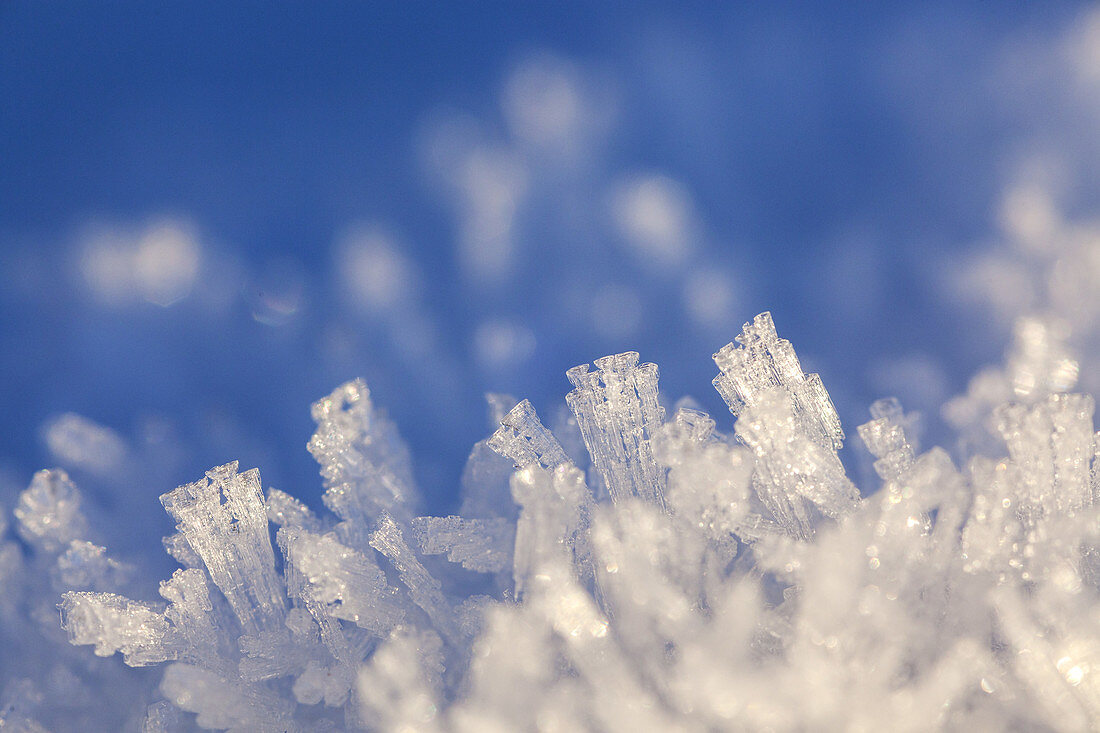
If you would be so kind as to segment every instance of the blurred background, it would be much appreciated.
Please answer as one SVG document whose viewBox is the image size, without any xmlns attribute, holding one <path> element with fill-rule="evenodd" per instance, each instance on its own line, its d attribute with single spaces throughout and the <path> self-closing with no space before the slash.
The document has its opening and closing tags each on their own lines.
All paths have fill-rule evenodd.
<svg viewBox="0 0 1100 733">
<path fill-rule="evenodd" d="M 0 25 L 0 478 L 8 503 L 36 469 L 61 464 L 110 515 L 134 522 L 121 550 L 145 548 L 169 526 L 155 497 L 232 458 L 261 469 L 264 481 L 319 506 L 320 478 L 305 445 L 312 431 L 308 405 L 347 379 L 362 375 L 411 446 L 428 512 L 454 512 L 459 478 L 471 444 L 490 433 L 485 392 L 527 397 L 547 416 L 565 402 L 567 367 L 628 349 L 659 365 L 667 399 L 692 395 L 728 429 L 729 415 L 709 382 L 717 370 L 709 357 L 757 313 L 768 308 L 809 371 L 820 371 L 851 437 L 873 399 L 892 394 L 925 413 L 932 442 L 940 435 L 939 408 L 980 367 L 1001 358 L 1013 317 L 1031 298 L 1027 268 L 1012 258 L 1021 241 L 1039 248 L 1050 221 L 1096 211 L 1100 165 L 1100 14 L 1088 4 L 779 4 L 427 3 L 1 2 Z"/>
</svg>

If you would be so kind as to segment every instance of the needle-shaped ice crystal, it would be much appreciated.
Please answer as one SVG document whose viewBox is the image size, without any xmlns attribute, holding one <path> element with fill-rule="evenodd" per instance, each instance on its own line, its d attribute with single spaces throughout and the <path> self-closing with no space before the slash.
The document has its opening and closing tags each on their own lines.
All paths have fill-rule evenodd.
<svg viewBox="0 0 1100 733">
<path fill-rule="evenodd" d="M 108 656 L 121 651 L 126 664 L 137 667 L 178 659 L 186 659 L 216 666 L 218 638 L 210 597 L 204 574 L 197 569 L 177 570 L 170 580 L 161 583 L 160 595 L 170 603 L 164 612 L 151 604 L 132 600 L 113 593 L 71 591 L 64 594 L 60 608 L 63 628 L 68 632 L 70 642 L 76 645 L 94 644 L 97 656 Z"/>
<path fill-rule="evenodd" d="M 655 461 L 650 441 L 663 422 L 664 412 L 658 401 L 658 367 L 651 363 L 638 365 L 638 352 L 626 352 L 595 360 L 596 371 L 590 371 L 587 364 L 576 366 L 566 372 L 574 388 L 567 396 L 567 401 L 577 420 L 586 446 L 612 500 L 619 501 L 635 495 L 658 504 L 663 504 L 665 479 L 664 472 Z"/>
<path fill-rule="evenodd" d="M 371 535 L 370 545 L 388 559 L 398 571 L 402 582 L 408 590 L 410 599 L 425 612 L 447 641 L 455 642 L 459 639 L 451 605 L 443 593 L 439 581 L 429 573 L 405 541 L 401 528 L 392 517 L 383 514 L 377 530 Z"/>
<path fill-rule="evenodd" d="M 744 324 L 742 332 L 736 339 L 740 347 L 730 343 L 718 351 L 713 357 L 721 372 L 712 382 L 735 417 L 739 417 L 744 409 L 756 406 L 765 394 L 778 387 L 790 395 L 795 404 L 797 413 L 805 419 L 807 429 L 817 441 L 836 450 L 842 447 L 844 436 L 835 408 L 818 374 L 804 374 L 790 341 L 778 337 L 770 312 L 762 312 L 752 322 Z"/>
<path fill-rule="evenodd" d="M 896 480 L 911 466 L 915 458 L 913 448 L 906 433 L 905 426 L 906 422 L 899 402 L 893 398 L 877 400 L 870 408 L 872 420 L 859 426 L 858 431 L 863 442 L 876 459 L 874 467 L 879 476 L 885 480 Z"/>
<path fill-rule="evenodd" d="M 323 637 L 326 632 L 326 618 L 349 621 L 380 636 L 386 634 L 403 616 L 396 603 L 394 590 L 386 584 L 385 575 L 370 557 L 342 544 L 332 534 L 319 534 L 292 527 L 283 527 L 278 534 L 278 542 L 286 559 L 288 585 L 292 594 L 300 597 L 321 626 Z"/>
<path fill-rule="evenodd" d="M 324 499 L 326 506 L 343 519 L 366 522 L 384 511 L 404 520 L 410 517 L 411 508 L 416 502 L 408 453 L 392 424 L 374 409 L 366 383 L 357 379 L 344 384 L 328 396 L 312 404 L 312 416 L 318 426 L 307 447 L 320 465 L 326 488 Z"/>
<path fill-rule="evenodd" d="M 488 444 L 495 452 L 512 460 L 516 467 L 521 468 L 531 465 L 537 465 L 550 469 L 570 461 L 553 435 L 540 421 L 531 403 L 525 399 L 513 407 L 501 420 L 501 425 L 490 438 Z"/>
<path fill-rule="evenodd" d="M 313 531 L 319 531 L 322 525 L 313 512 L 304 503 L 284 492 L 273 488 L 269 488 L 266 501 L 266 510 L 269 520 L 274 524 L 280 527 L 295 527 Z"/>
<path fill-rule="evenodd" d="M 71 643 L 79 645 L 94 644 L 96 656 L 110 656 L 120 651 L 129 666 L 143 666 L 158 663 L 175 658 L 175 653 L 164 643 L 170 627 L 163 614 L 151 605 L 108 593 L 84 592 L 70 592 L 65 594 L 61 605 L 62 625 L 68 632 Z"/>
<path fill-rule="evenodd" d="M 803 538 L 812 534 L 812 521 L 802 501 L 808 500 L 829 516 L 839 516 L 854 508 L 859 493 L 847 478 L 837 455 L 844 437 L 836 411 L 818 375 L 804 375 L 791 343 L 777 336 L 770 313 L 764 312 L 745 325 L 736 340 L 741 346 L 730 343 L 715 354 L 713 358 L 722 372 L 712 381 L 735 417 L 737 437 L 752 449 L 756 460 L 755 489 L 763 503 L 789 534 Z"/>
<path fill-rule="evenodd" d="M 194 550 L 188 542 L 185 536 L 181 532 L 176 532 L 162 538 L 162 543 L 167 553 L 181 565 L 188 568 L 201 568 L 203 565 L 202 559 Z"/>
<path fill-rule="evenodd" d="M 254 469 L 238 474 L 236 461 L 207 471 L 205 479 L 182 486 L 161 496 L 161 502 L 177 523 L 177 529 L 200 558 L 214 582 L 226 597 L 246 632 L 251 633 L 281 625 L 285 608 L 285 593 L 275 567 L 266 511 L 261 493 L 259 471 Z"/>
<path fill-rule="evenodd" d="M 457 516 L 442 517 L 419 517 L 413 520 L 412 527 L 417 544 L 424 554 L 433 555 L 446 553 L 449 560 L 460 564 L 467 569 L 477 572 L 489 573 L 498 572 L 506 567 L 511 555 L 514 531 L 508 522 L 502 518 L 482 519 L 467 519 Z"/>
</svg>

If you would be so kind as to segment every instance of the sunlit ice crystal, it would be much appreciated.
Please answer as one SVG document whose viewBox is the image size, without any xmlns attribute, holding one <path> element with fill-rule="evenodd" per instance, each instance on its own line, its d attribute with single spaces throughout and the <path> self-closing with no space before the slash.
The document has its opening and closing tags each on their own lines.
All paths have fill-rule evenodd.
<svg viewBox="0 0 1100 733">
<path fill-rule="evenodd" d="M 417 502 L 408 455 L 392 424 L 374 409 L 368 388 L 362 380 L 352 380 L 312 406 L 312 415 L 318 427 L 309 443 L 309 450 L 320 465 L 326 488 L 325 503 L 334 513 L 345 519 L 363 521 L 383 510 L 399 517 L 406 517 Z"/>
<path fill-rule="evenodd" d="M 713 383 L 737 419 L 735 427 L 737 438 L 751 449 L 756 459 L 754 489 L 771 516 L 785 531 L 794 536 L 805 537 L 813 533 L 813 522 L 806 505 L 807 501 L 827 515 L 838 517 L 853 509 L 859 493 L 848 479 L 837 455 L 844 436 L 836 411 L 818 375 L 805 375 L 789 342 L 777 336 L 770 313 L 765 312 L 746 324 L 737 340 L 741 346 L 729 344 L 713 356 L 721 371 Z"/>
<path fill-rule="evenodd" d="M 394 598 L 394 590 L 388 585 L 384 574 L 372 558 L 343 545 L 331 534 L 317 534 L 297 528 L 285 527 L 278 532 L 278 540 L 285 558 L 285 568 L 292 594 L 300 598 L 320 624 L 323 637 L 336 633 L 336 628 L 329 630 L 328 618 L 343 619 L 382 636 L 401 620 L 403 613 Z M 326 637 L 326 644 L 338 645 L 344 642 Z"/>
<path fill-rule="evenodd" d="M 238 474 L 236 461 L 210 470 L 204 479 L 178 488 L 162 496 L 161 501 L 192 549 L 202 560 L 209 575 L 225 596 L 246 631 L 252 632 L 282 624 L 285 608 L 285 592 L 276 569 L 258 471 L 254 469 Z"/>
<path fill-rule="evenodd" d="M 406 542 L 401 526 L 391 516 L 383 515 L 378 524 L 378 528 L 371 536 L 370 545 L 389 560 L 398 573 L 413 602 L 426 613 L 442 636 L 451 643 L 457 643 L 460 630 L 455 618 L 453 605 L 443 592 L 440 582 L 426 569 Z"/>
<path fill-rule="evenodd" d="M 837 455 L 845 434 L 821 379 L 805 373 L 765 312 L 714 357 L 721 371 L 714 383 L 735 417 L 732 434 L 687 399 L 665 410 L 658 393 L 657 368 L 628 351 L 570 370 L 569 419 L 543 424 L 530 402 L 494 395 L 489 402 L 497 428 L 476 446 L 463 481 L 463 515 L 418 517 L 409 454 L 361 381 L 349 382 L 313 406 L 317 429 L 309 444 L 326 488 L 321 511 L 228 463 L 162 497 L 177 529 L 163 543 L 181 567 L 149 597 L 92 534 L 77 487 L 60 471 L 37 474 L 15 507 L 21 546 L 0 537 L 0 575 L 32 588 L 34 572 L 47 579 L 35 596 L 48 612 L 58 600 L 69 641 L 137 667 L 166 663 L 163 675 L 128 716 L 148 729 L 473 731 L 552 730 L 1086 730 L 1100 717 L 1100 620 L 1100 516 L 1092 397 L 1067 392 L 1074 355 L 1060 332 L 1023 324 L 1005 362 L 967 403 L 967 431 L 985 430 L 982 452 L 921 451 L 916 417 L 891 398 L 877 401 L 858 433 L 876 468 L 860 494 Z M 14 612 L 0 597 L 0 623 Z"/>
<path fill-rule="evenodd" d="M 494 451 L 511 459 L 518 468 L 536 464 L 551 469 L 559 465 L 570 462 L 564 451 L 551 432 L 544 427 L 529 400 L 524 400 L 513 407 L 500 421 L 501 426 L 491 437 L 488 444 Z"/>
<path fill-rule="evenodd" d="M 514 528 L 502 518 L 484 519 L 466 519 L 456 516 L 444 517 L 419 517 L 413 520 L 412 525 L 417 538 L 417 543 L 423 553 L 430 555 L 445 553 L 450 561 L 457 563 L 470 570 L 488 573 L 501 571 L 508 562 L 514 542 Z"/>
<path fill-rule="evenodd" d="M 64 623 L 74 644 L 94 644 L 96 655 L 108 656 L 120 651 L 130 666 L 140 666 L 173 659 L 175 655 L 165 647 L 164 640 L 168 632 L 168 624 L 163 615 L 149 605 L 108 593 L 68 593 L 62 606 Z"/>
<path fill-rule="evenodd" d="M 871 408 L 872 420 L 859 426 L 858 431 L 861 439 L 876 460 L 874 467 L 880 477 L 887 480 L 899 478 L 908 470 L 914 461 L 914 449 L 906 429 L 912 421 L 905 419 L 900 405 L 896 399 L 884 399 L 874 403 Z"/>
<path fill-rule="evenodd" d="M 574 387 L 566 399 L 577 420 L 586 446 L 612 500 L 617 501 L 636 495 L 657 503 L 663 502 L 664 476 L 653 457 L 650 439 L 663 421 L 664 411 L 658 400 L 658 370 L 655 364 L 638 364 L 639 353 L 627 352 L 595 360 L 596 371 L 591 372 L 586 364 L 571 368 L 566 374 Z"/>
<path fill-rule="evenodd" d="M 804 419 L 804 427 L 817 442 L 838 449 L 842 446 L 844 435 L 834 406 L 817 374 L 805 375 L 789 340 L 778 338 L 770 312 L 760 313 L 751 323 L 746 323 L 736 340 L 740 347 L 730 343 L 718 351 L 713 357 L 721 372 L 713 382 L 735 417 L 739 417 L 744 409 L 756 406 L 775 388 L 782 390 L 793 400 L 797 414 Z"/>
</svg>

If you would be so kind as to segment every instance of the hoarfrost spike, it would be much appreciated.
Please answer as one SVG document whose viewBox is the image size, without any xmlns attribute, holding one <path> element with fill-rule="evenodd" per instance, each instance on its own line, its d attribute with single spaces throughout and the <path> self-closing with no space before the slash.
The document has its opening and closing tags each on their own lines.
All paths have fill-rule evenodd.
<svg viewBox="0 0 1100 733">
<path fill-rule="evenodd" d="M 247 634 L 282 625 L 285 611 L 285 592 L 276 570 L 266 511 L 261 493 L 259 472 L 255 469 L 237 474 L 238 463 L 234 462 L 209 470 L 204 479 L 182 486 L 161 496 L 161 503 L 177 523 L 177 528 L 203 563 L 210 576 L 229 602 Z"/>
<path fill-rule="evenodd" d="M 664 411 L 658 401 L 658 367 L 651 363 L 638 365 L 638 352 L 626 352 L 595 360 L 596 371 L 590 373 L 588 365 L 579 365 L 567 371 L 567 376 L 575 388 L 567 395 L 567 403 L 576 417 L 585 444 L 612 500 L 617 502 L 632 496 L 638 496 L 657 504 L 663 504 L 665 477 L 654 458 L 650 440 L 663 423 Z"/>
<path fill-rule="evenodd" d="M 858 491 L 846 476 L 837 454 L 844 437 L 836 411 L 818 375 L 804 375 L 794 350 L 789 342 L 777 336 L 770 313 L 764 312 L 745 325 L 737 340 L 741 345 L 728 344 L 713 356 L 721 372 L 712 382 L 737 419 L 735 427 L 737 437 L 752 449 L 756 463 L 754 488 L 761 501 L 783 529 L 793 537 L 807 538 L 813 534 L 813 522 L 804 503 L 808 501 L 828 516 L 839 517 L 855 509 L 859 496 Z"/>
<path fill-rule="evenodd" d="M 367 523 L 383 511 L 407 521 L 416 502 L 408 453 L 401 442 L 393 425 L 374 409 L 367 386 L 362 380 L 353 380 L 336 389 L 332 394 L 314 403 L 311 412 L 318 427 L 308 444 L 308 449 L 319 464 L 327 491 L 324 496 L 325 505 L 342 519 Z"/>
<path fill-rule="evenodd" d="M 542 425 L 531 403 L 527 400 L 523 400 L 512 408 L 501 420 L 501 425 L 490 438 L 488 444 L 495 452 L 512 460 L 517 468 L 522 468 L 532 465 L 536 465 L 549 469 L 570 462 L 560 445 L 551 432 Z"/>
</svg>

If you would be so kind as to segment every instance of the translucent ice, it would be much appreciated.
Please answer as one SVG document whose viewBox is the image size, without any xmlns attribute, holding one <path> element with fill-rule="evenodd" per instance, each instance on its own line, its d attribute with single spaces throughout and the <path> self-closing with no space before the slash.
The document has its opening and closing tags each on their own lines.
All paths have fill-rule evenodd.
<svg viewBox="0 0 1100 733">
<path fill-rule="evenodd" d="M 812 534 L 813 524 L 804 502 L 809 501 L 828 516 L 839 517 L 855 508 L 859 494 L 846 476 L 837 454 L 844 437 L 835 409 L 817 374 L 804 375 L 794 350 L 788 341 L 778 338 L 770 314 L 765 312 L 746 324 L 737 340 L 742 346 L 727 345 L 713 356 L 721 371 L 713 383 L 737 419 L 736 435 L 754 454 L 756 466 L 753 482 L 757 496 L 776 522 L 790 535 L 804 538 Z"/>
<path fill-rule="evenodd" d="M 276 571 L 258 470 L 254 469 L 238 474 L 236 461 L 207 471 L 206 478 L 180 487 L 160 497 L 162 504 L 177 523 L 177 528 L 200 558 L 211 578 L 223 593 L 247 633 L 281 625 L 285 610 L 285 595 L 281 580 Z"/>
<path fill-rule="evenodd" d="M 456 516 L 444 517 L 421 517 L 412 521 L 417 542 L 422 552 L 429 555 L 446 553 L 450 561 L 459 563 L 469 570 L 491 573 L 500 571 L 507 565 L 511 554 L 511 546 L 514 541 L 512 529 L 504 519 L 466 519 Z"/>
<path fill-rule="evenodd" d="M 529 401 L 523 400 L 508 412 L 501 420 L 501 426 L 489 440 L 489 447 L 498 453 L 511 459 L 518 468 L 534 464 L 551 469 L 570 461 L 553 435 L 543 426 Z"/>
<path fill-rule="evenodd" d="M 394 591 L 387 583 L 385 576 L 371 558 L 343 545 L 332 534 L 318 534 L 295 528 L 285 527 L 279 531 L 278 540 L 286 561 L 288 581 L 292 594 L 300 598 L 321 625 L 324 636 L 328 617 L 348 621 L 382 636 L 401 620 L 402 612 L 395 602 Z"/>
<path fill-rule="evenodd" d="M 912 465 L 915 455 L 905 428 L 906 424 L 901 407 L 897 400 L 892 398 L 876 401 L 871 408 L 872 420 L 859 426 L 858 431 L 863 442 L 876 459 L 874 466 L 880 477 L 887 480 L 899 478 Z"/>
<path fill-rule="evenodd" d="M 369 390 L 362 380 L 354 380 L 343 385 L 325 398 L 313 404 L 311 413 L 318 426 L 307 447 L 320 465 L 326 488 L 324 499 L 326 506 L 343 519 L 364 521 L 382 511 L 407 519 L 416 501 L 408 455 L 393 425 L 373 408 Z"/>
<path fill-rule="evenodd" d="M 521 730 L 1088 730 L 1100 716 L 1100 504 L 1100 467 L 1092 396 L 1064 392 L 1075 380 L 1064 333 L 1023 321 L 1003 367 L 991 368 L 953 408 L 963 425 L 962 469 L 942 447 L 920 452 L 915 419 L 894 399 L 879 400 L 858 432 L 879 473 L 861 497 L 837 456 L 844 432 L 819 377 L 803 374 L 793 348 L 762 313 L 714 357 L 722 372 L 714 383 L 737 419 L 731 436 L 686 398 L 667 421 L 657 393 L 657 369 L 628 352 L 570 370 L 569 415 L 546 428 L 529 404 L 494 395 L 489 406 L 500 428 L 475 446 L 463 478 L 463 515 L 417 518 L 407 452 L 357 380 L 314 405 L 318 428 L 310 443 L 326 486 L 323 512 L 275 488 L 262 493 L 258 473 L 227 464 L 161 498 L 177 525 L 164 547 L 183 567 L 159 585 L 160 602 L 131 600 L 129 567 L 89 540 L 79 492 L 61 471 L 40 472 L 18 500 L 16 529 L 26 544 L 0 540 L 0 580 L 6 587 L 37 587 L 33 624 L 50 615 L 59 588 L 62 625 L 72 642 L 138 667 L 167 662 L 157 697 L 151 686 L 136 696 L 127 719 L 157 732 L 184 726 L 246 731 L 424 730 L 475 733 Z M 35 714 L 0 710 L 0 724 L 38 731 L 37 687 L 7 695 Z M 19 614 L 22 604 L 0 594 L 0 625 Z M 55 697 L 72 681 L 55 670 L 42 688 Z"/>
<path fill-rule="evenodd" d="M 586 446 L 612 500 L 617 501 L 636 495 L 656 503 L 663 502 L 664 475 L 654 459 L 650 440 L 663 421 L 664 411 L 658 401 L 658 370 L 655 364 L 638 364 L 637 352 L 627 352 L 595 360 L 596 371 L 590 373 L 588 365 L 580 365 L 568 370 L 567 375 L 574 388 L 567 396 L 567 401 L 577 420 Z"/>
<path fill-rule="evenodd" d="M 18 521 L 18 533 L 29 543 L 46 551 L 57 551 L 73 540 L 83 539 L 87 532 L 87 524 L 81 509 L 82 495 L 63 470 L 57 469 L 50 471 L 44 470 L 36 473 L 29 487 L 20 494 L 14 513 Z"/>
<path fill-rule="evenodd" d="M 175 655 L 164 645 L 168 631 L 168 623 L 163 614 L 152 606 L 109 593 L 71 592 L 66 594 L 61 607 L 64 628 L 68 631 L 73 644 L 94 644 L 96 655 L 109 656 L 117 652 L 122 653 L 126 662 L 132 666 L 141 666 L 173 659 Z"/>
</svg>

